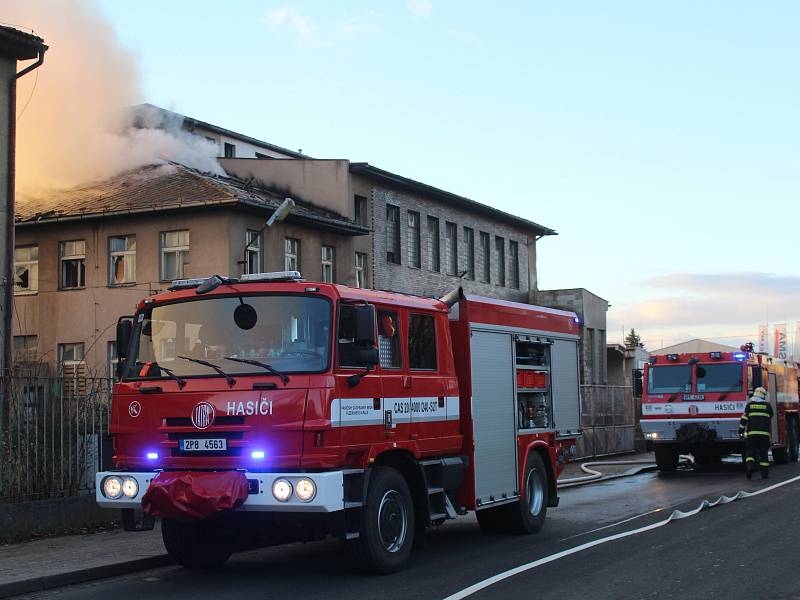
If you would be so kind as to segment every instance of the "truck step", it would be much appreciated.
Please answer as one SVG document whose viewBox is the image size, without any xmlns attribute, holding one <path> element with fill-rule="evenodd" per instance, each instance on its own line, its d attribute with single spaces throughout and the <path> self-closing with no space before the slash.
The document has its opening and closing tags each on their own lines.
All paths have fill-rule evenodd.
<svg viewBox="0 0 800 600">
<path fill-rule="evenodd" d="M 429 488 L 428 489 L 428 495 L 440 494 L 445 492 L 444 488 L 438 487 L 431 487 Z"/>
<path fill-rule="evenodd" d="M 449 517 L 446 513 L 432 513 L 430 516 L 430 521 L 434 521 L 445 520 Z"/>
<path fill-rule="evenodd" d="M 363 503 L 359 501 L 345 501 L 344 504 L 344 508 L 346 509 L 361 508 L 363 505 Z"/>
<path fill-rule="evenodd" d="M 346 540 L 358 539 L 360 537 L 360 533 L 358 532 L 347 532 L 345 535 Z"/>
</svg>

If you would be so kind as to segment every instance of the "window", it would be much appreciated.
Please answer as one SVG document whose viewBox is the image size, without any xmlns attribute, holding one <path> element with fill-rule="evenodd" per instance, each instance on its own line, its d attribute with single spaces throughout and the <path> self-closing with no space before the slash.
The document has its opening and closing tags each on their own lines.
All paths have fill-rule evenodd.
<svg viewBox="0 0 800 600">
<path fill-rule="evenodd" d="M 356 252 L 355 255 L 355 286 L 358 288 L 364 288 L 368 287 L 367 280 L 367 254 Z"/>
<path fill-rule="evenodd" d="M 224 145 L 224 158 L 236 158 L 236 146 L 233 144 L 225 142 Z"/>
<path fill-rule="evenodd" d="M 107 370 L 108 368 L 107 377 L 110 378 L 116 378 L 117 365 L 119 361 L 116 351 L 116 345 L 115 341 L 109 341 L 107 344 Z"/>
<path fill-rule="evenodd" d="M 411 314 L 409 324 L 409 364 L 411 369 L 435 370 L 437 365 L 436 356 L 435 325 L 433 316 L 425 315 Z"/>
<path fill-rule="evenodd" d="M 13 357 L 15 363 L 32 363 L 37 362 L 37 351 L 38 339 L 36 335 L 22 335 L 13 337 Z"/>
<path fill-rule="evenodd" d="M 734 392 L 743 390 L 744 372 L 743 367 L 741 363 L 719 363 L 717 364 L 698 364 L 696 368 L 696 391 L 700 393 L 705 392 Z"/>
<path fill-rule="evenodd" d="M 15 249 L 15 294 L 30 294 L 38 292 L 38 246 L 35 245 L 31 246 L 19 247 Z"/>
<path fill-rule="evenodd" d="M 408 210 L 408 224 L 407 235 L 408 257 L 408 263 L 410 267 L 420 268 L 421 264 L 420 219 L 419 213 Z"/>
<path fill-rule="evenodd" d="M 74 365 L 83 362 L 84 358 L 84 343 L 65 343 L 63 344 L 58 344 L 58 361 L 59 365 Z"/>
<path fill-rule="evenodd" d="M 188 230 L 178 230 L 180 231 L 161 232 L 160 238 L 161 252 L 160 279 L 163 281 L 169 281 L 185 277 L 185 266 L 189 261 L 190 238 Z"/>
<path fill-rule="evenodd" d="M 246 244 L 247 246 L 245 268 L 245 273 L 250 274 L 262 272 L 262 237 L 257 230 L 246 230 Z"/>
<path fill-rule="evenodd" d="M 495 243 L 497 255 L 497 276 L 496 280 L 498 285 L 502 287 L 506 286 L 505 259 L 505 239 L 499 236 L 495 236 Z"/>
<path fill-rule="evenodd" d="M 258 152 L 255 152 L 255 157 L 259 159 L 273 159 L 274 157 Z"/>
<path fill-rule="evenodd" d="M 293 238 L 285 238 L 285 254 L 284 269 L 287 271 L 300 271 L 300 240 Z"/>
<path fill-rule="evenodd" d="M 474 230 L 465 226 L 464 231 L 464 236 L 466 248 L 466 262 L 465 277 L 468 279 L 475 280 L 475 247 Z"/>
<path fill-rule="evenodd" d="M 60 278 L 59 287 L 62 289 L 70 289 L 81 288 L 85 286 L 85 240 L 76 240 L 72 241 L 60 242 L 59 246 L 60 250 Z"/>
<path fill-rule="evenodd" d="M 109 238 L 109 285 L 118 285 L 132 283 L 136 282 L 136 240 L 135 236 L 119 236 Z"/>
<path fill-rule="evenodd" d="M 360 225 L 367 226 L 367 198 L 359 195 L 354 195 L 354 221 Z"/>
<path fill-rule="evenodd" d="M 485 283 L 490 283 L 491 279 L 490 274 L 491 261 L 490 244 L 490 235 L 485 232 L 480 232 L 481 266 L 481 281 Z"/>
<path fill-rule="evenodd" d="M 379 311 L 378 316 L 378 346 L 379 350 L 380 364 L 382 368 L 391 369 L 398 369 L 402 367 L 402 362 L 399 341 L 399 323 L 396 312 L 383 311 Z"/>
<path fill-rule="evenodd" d="M 440 250 L 439 227 L 439 219 L 437 218 L 428 216 L 427 221 L 427 232 L 428 236 L 427 240 L 428 260 L 428 270 L 436 272 L 440 271 Z"/>
<path fill-rule="evenodd" d="M 339 325 L 337 333 L 338 337 L 337 344 L 339 365 L 344 367 L 361 368 L 374 366 L 365 364 L 355 340 L 356 335 L 355 326 L 354 306 L 345 304 L 341 304 L 339 308 Z"/>
<path fill-rule="evenodd" d="M 519 246 L 517 241 L 509 241 L 509 247 L 510 263 L 511 273 L 510 271 L 511 278 L 510 283 L 512 288 L 519 289 L 520 285 L 519 260 Z"/>
<path fill-rule="evenodd" d="M 396 264 L 400 264 L 400 212 L 399 207 L 391 205 L 387 205 L 386 241 L 387 251 L 387 262 Z"/>
<path fill-rule="evenodd" d="M 323 245 L 321 248 L 322 279 L 322 281 L 326 283 L 333 283 L 335 280 L 335 248 L 331 246 L 327 246 Z"/>
<path fill-rule="evenodd" d="M 457 237 L 457 227 L 455 223 L 446 222 L 445 239 L 445 247 L 444 247 L 446 271 L 448 275 L 457 275 L 458 266 Z"/>
<path fill-rule="evenodd" d="M 649 393 L 670 393 L 691 392 L 692 379 L 691 366 L 687 365 L 672 365 L 670 366 L 656 366 L 649 369 L 648 376 L 648 383 L 647 387 Z"/>
</svg>

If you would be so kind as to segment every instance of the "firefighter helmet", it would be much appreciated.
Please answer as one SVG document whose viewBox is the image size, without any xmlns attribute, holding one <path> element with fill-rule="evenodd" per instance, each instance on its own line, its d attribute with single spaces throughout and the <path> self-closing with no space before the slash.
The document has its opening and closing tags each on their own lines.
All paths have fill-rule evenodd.
<svg viewBox="0 0 800 600">
<path fill-rule="evenodd" d="M 766 398 L 767 394 L 767 390 L 763 387 L 759 387 L 754 390 L 753 395 L 755 397 Z"/>
</svg>

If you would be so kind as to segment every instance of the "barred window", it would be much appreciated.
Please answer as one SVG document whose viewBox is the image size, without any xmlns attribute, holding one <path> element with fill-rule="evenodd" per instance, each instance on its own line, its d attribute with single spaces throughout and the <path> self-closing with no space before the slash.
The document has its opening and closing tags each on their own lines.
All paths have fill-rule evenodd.
<svg viewBox="0 0 800 600">
<path fill-rule="evenodd" d="M 434 217 L 428 216 L 427 221 L 427 233 L 428 269 L 435 272 L 440 271 L 440 250 L 439 227 L 439 219 Z"/>
<path fill-rule="evenodd" d="M 408 211 L 407 245 L 408 247 L 408 265 L 415 268 L 420 268 L 421 264 L 420 249 L 420 216 L 418 212 Z"/>
<path fill-rule="evenodd" d="M 511 284 L 511 288 L 519 289 L 520 285 L 519 244 L 515 241 L 509 241 L 510 266 Z"/>
<path fill-rule="evenodd" d="M 398 369 L 402 367 L 402 361 L 399 340 L 400 334 L 398 317 L 396 312 L 383 311 L 379 311 L 378 318 L 379 336 L 378 334 L 380 364 L 382 368 L 391 369 Z"/>
<path fill-rule="evenodd" d="M 490 283 L 491 279 L 490 270 L 491 272 L 491 256 L 490 237 L 489 233 L 484 232 L 480 232 L 481 261 L 482 259 L 481 268 L 481 281 L 485 283 Z"/>
<path fill-rule="evenodd" d="M 399 207 L 391 205 L 387 205 L 386 212 L 387 221 L 386 222 L 386 236 L 387 262 L 397 264 L 401 264 L 400 255 L 400 212 Z"/>
<path fill-rule="evenodd" d="M 446 270 L 448 275 L 458 275 L 458 255 L 457 232 L 457 228 L 456 223 L 446 222 L 445 241 L 445 248 L 444 246 Z"/>
<path fill-rule="evenodd" d="M 474 230 L 465 226 L 464 231 L 464 237 L 466 249 L 466 254 L 465 279 L 475 280 L 475 245 Z"/>
<path fill-rule="evenodd" d="M 503 237 L 497 236 L 495 238 L 495 243 L 497 255 L 497 276 L 496 280 L 498 285 L 502 287 L 506 286 L 506 274 L 505 269 L 506 265 L 505 260 L 505 241 Z"/>
</svg>

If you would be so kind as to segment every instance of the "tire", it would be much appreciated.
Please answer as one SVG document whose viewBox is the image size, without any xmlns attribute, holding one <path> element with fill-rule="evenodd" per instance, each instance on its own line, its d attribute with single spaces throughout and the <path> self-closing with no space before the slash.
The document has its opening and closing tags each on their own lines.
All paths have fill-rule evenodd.
<svg viewBox="0 0 800 600">
<path fill-rule="evenodd" d="M 376 467 L 371 475 L 365 504 L 362 510 L 359 537 L 351 542 L 357 567 L 376 573 L 385 574 L 396 572 L 403 568 L 411 553 L 415 535 L 415 517 L 413 501 L 407 483 L 399 471 L 390 467 Z"/>
<path fill-rule="evenodd" d="M 779 448 L 772 448 L 772 456 L 775 464 L 785 464 L 789 462 L 789 457 L 788 452 L 786 447 L 781 447 Z"/>
<path fill-rule="evenodd" d="M 507 505 L 511 532 L 519 534 L 532 534 L 538 532 L 544 524 L 546 518 L 549 490 L 548 474 L 543 460 L 538 452 L 533 452 L 529 455 L 523 479 L 523 487 L 520 501 Z"/>
<path fill-rule="evenodd" d="M 194 569 L 206 569 L 220 567 L 228 560 L 233 550 L 231 541 L 223 538 L 215 531 L 214 524 L 206 521 L 188 522 L 182 522 L 165 518 L 162 522 L 162 538 L 167 552 L 175 562 L 187 568 Z"/>
<path fill-rule="evenodd" d="M 655 445 L 655 458 L 658 469 L 662 472 L 676 472 L 679 460 L 679 452 L 671 446 L 667 445 Z"/>
<path fill-rule="evenodd" d="M 787 436 L 788 442 L 788 456 L 789 462 L 797 462 L 800 455 L 800 446 L 799 448 L 800 439 L 797 421 L 792 420 L 788 422 Z"/>
</svg>

